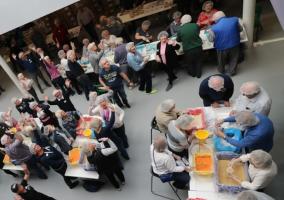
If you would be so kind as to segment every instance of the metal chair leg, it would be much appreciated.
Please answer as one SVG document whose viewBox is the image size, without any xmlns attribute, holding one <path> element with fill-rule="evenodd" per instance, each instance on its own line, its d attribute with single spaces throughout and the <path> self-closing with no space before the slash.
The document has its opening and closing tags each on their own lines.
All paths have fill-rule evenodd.
<svg viewBox="0 0 284 200">
<path fill-rule="evenodd" d="M 172 189 L 176 195 L 179 200 L 181 200 L 180 196 L 178 194 L 178 189 L 175 189 L 173 185 L 169 182 L 169 184 Z"/>
</svg>

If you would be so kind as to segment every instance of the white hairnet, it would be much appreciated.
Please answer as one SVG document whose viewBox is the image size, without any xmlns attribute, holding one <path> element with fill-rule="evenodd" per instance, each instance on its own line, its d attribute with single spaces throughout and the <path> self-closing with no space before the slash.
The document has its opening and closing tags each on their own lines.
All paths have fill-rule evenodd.
<svg viewBox="0 0 284 200">
<path fill-rule="evenodd" d="M 259 122 L 259 120 L 253 112 L 247 111 L 243 111 L 236 113 L 235 117 L 236 123 L 240 124 L 240 125 L 249 127 L 257 125 Z"/>
<path fill-rule="evenodd" d="M 193 122 L 194 119 L 190 116 L 186 114 L 184 114 L 177 118 L 177 120 L 175 120 L 175 125 L 180 128 L 185 130 L 186 129 L 187 129 L 191 122 Z"/>
<path fill-rule="evenodd" d="M 260 87 L 259 83 L 254 81 L 251 81 L 243 83 L 241 87 L 240 86 L 240 91 L 242 94 L 249 95 L 253 95 L 259 93 L 261 88 Z"/>
<path fill-rule="evenodd" d="M 192 21 L 192 17 L 190 15 L 186 14 L 182 16 L 181 21 L 181 25 L 183 25 L 187 23 L 190 23 Z"/>
<path fill-rule="evenodd" d="M 161 135 L 157 135 L 154 139 L 153 145 L 154 149 L 158 152 L 163 152 L 167 146 L 166 138 L 165 137 Z"/>
<path fill-rule="evenodd" d="M 172 99 L 166 99 L 168 100 L 164 100 L 160 105 L 160 110 L 163 112 L 169 112 L 175 105 L 175 101 Z"/>
<path fill-rule="evenodd" d="M 211 88 L 217 91 L 220 91 L 223 87 L 224 89 L 224 78 L 220 76 L 216 75 L 217 76 L 211 76 L 208 81 L 208 85 L 210 89 Z"/>
<path fill-rule="evenodd" d="M 254 166 L 258 168 L 263 169 L 270 167 L 272 163 L 272 156 L 268 153 L 262 150 L 255 150 L 250 153 L 250 162 L 253 163 Z"/>
<path fill-rule="evenodd" d="M 167 31 L 162 31 L 158 34 L 157 38 L 159 41 L 162 36 L 168 37 L 169 35 Z"/>
<path fill-rule="evenodd" d="M 217 11 L 217 12 L 213 14 L 212 19 L 212 20 L 216 22 L 217 20 L 221 19 L 221 18 L 226 16 L 223 11 Z"/>
<path fill-rule="evenodd" d="M 134 46 L 134 42 L 130 42 L 126 44 L 126 49 L 128 53 L 133 46 Z"/>
</svg>

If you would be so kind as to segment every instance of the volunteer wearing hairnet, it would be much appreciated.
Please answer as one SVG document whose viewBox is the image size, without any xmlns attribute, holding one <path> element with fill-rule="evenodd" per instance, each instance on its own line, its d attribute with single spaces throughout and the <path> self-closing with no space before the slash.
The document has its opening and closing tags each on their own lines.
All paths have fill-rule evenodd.
<svg viewBox="0 0 284 200">
<path fill-rule="evenodd" d="M 216 121 L 216 135 L 222 138 L 232 145 L 242 148 L 246 148 L 250 152 L 257 149 L 261 149 L 268 152 L 272 149 L 273 145 L 274 128 L 272 122 L 269 118 L 264 115 L 257 113 L 253 113 L 249 111 L 242 111 L 233 116 Z M 220 128 L 220 125 L 224 122 L 234 122 L 244 128 L 244 138 L 238 141 L 229 137 L 224 134 Z"/>
<path fill-rule="evenodd" d="M 261 87 L 260 87 L 259 83 L 253 81 L 249 81 L 242 84 L 240 91 L 241 94 L 239 96 L 236 100 L 234 105 L 233 108 L 234 111 L 243 111 L 247 110 L 253 112 L 260 113 L 264 115 L 268 116 L 270 111 L 272 101 L 267 92 Z"/>
<path fill-rule="evenodd" d="M 236 159 L 233 159 L 230 163 L 227 169 L 228 174 L 244 188 L 252 190 L 256 190 L 263 189 L 268 186 L 268 185 L 276 175 L 277 173 L 277 166 L 273 160 L 270 154 L 262 150 L 255 150 L 248 154 L 243 155 Z M 244 162 L 242 163 L 249 162 L 249 167 L 248 172 L 250 180 L 251 181 L 241 181 L 238 177 L 234 175 L 234 165 L 240 162 Z"/>
</svg>

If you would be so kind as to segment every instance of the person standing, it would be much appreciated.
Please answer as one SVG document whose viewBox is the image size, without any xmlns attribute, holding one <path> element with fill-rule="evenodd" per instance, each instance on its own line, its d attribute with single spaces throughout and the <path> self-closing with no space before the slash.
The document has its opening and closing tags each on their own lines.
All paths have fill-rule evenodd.
<svg viewBox="0 0 284 200">
<path fill-rule="evenodd" d="M 55 43 L 58 49 L 62 49 L 63 45 L 65 44 L 69 44 L 69 34 L 67 28 L 62 24 L 58 18 L 57 17 L 54 21 L 54 27 L 52 32 L 52 36 Z"/>
<path fill-rule="evenodd" d="M 24 177 L 20 184 L 19 183 L 15 183 L 11 185 L 11 190 L 12 192 L 17 194 L 16 197 L 17 199 L 19 195 L 22 199 L 27 200 L 57 200 L 55 199 L 37 191 L 30 185 L 28 184 L 28 180 L 30 175 L 28 169 L 26 168 L 24 168 Z"/>
<path fill-rule="evenodd" d="M 177 41 L 182 43 L 184 54 L 184 60 L 187 65 L 189 65 L 187 71 L 188 69 L 188 74 L 194 77 L 200 78 L 202 74 L 202 41 L 200 37 L 199 36 L 200 30 L 197 24 L 195 23 L 191 23 L 192 19 L 190 15 L 184 15 L 181 19 L 181 26 L 178 31 L 177 36 Z"/>
<path fill-rule="evenodd" d="M 47 95 L 45 98 L 46 102 L 50 105 L 57 105 L 58 107 L 66 112 L 71 111 L 76 111 L 76 109 L 70 99 L 70 95 L 68 93 L 64 93 L 60 90 L 57 90 L 57 89 L 53 91 L 53 95 L 55 98 L 55 100 L 49 100 Z"/>
<path fill-rule="evenodd" d="M 100 72 L 99 79 L 100 82 L 102 86 L 113 91 L 113 97 L 116 103 L 121 107 L 125 106 L 129 108 L 130 108 L 124 88 L 122 80 L 123 79 L 131 86 L 133 86 L 133 84 L 125 73 L 121 72 L 120 67 L 119 67 L 115 65 L 110 65 L 109 61 L 105 58 L 101 58 L 100 64 L 102 68 Z"/>
<path fill-rule="evenodd" d="M 214 46 L 217 50 L 218 64 L 218 71 L 221 73 L 225 73 L 231 76 L 235 75 L 236 73 L 238 63 L 240 43 L 240 32 L 242 28 L 237 17 L 226 17 L 223 11 L 218 11 L 213 15 L 213 19 L 216 23 L 208 30 L 209 41 L 214 41 Z M 230 64 L 227 68 L 225 67 L 228 62 Z"/>
<path fill-rule="evenodd" d="M 78 4 L 77 7 L 78 10 L 77 15 L 77 20 L 78 24 L 82 29 L 82 26 L 89 35 L 90 35 L 93 40 L 97 43 L 99 42 L 99 38 L 95 29 L 94 30 L 93 18 L 94 20 L 94 15 L 92 11 L 88 8 L 85 6 Z"/>
<path fill-rule="evenodd" d="M 129 65 L 132 69 L 138 73 L 140 79 L 140 83 L 139 90 L 143 92 L 146 86 L 146 93 L 149 94 L 153 94 L 157 93 L 157 90 L 153 89 L 152 88 L 152 79 L 149 67 L 147 65 L 148 60 L 149 62 L 149 58 L 147 57 L 142 57 L 142 56 L 138 51 L 137 53 L 136 48 L 133 42 L 129 42 L 131 43 L 127 43 L 126 48 L 128 52 L 127 57 L 127 61 Z"/>
</svg>

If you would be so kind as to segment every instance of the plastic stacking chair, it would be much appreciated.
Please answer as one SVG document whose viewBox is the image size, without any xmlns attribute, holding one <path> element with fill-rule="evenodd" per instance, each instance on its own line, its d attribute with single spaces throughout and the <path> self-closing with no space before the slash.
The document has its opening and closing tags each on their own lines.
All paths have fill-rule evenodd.
<svg viewBox="0 0 284 200">
<path fill-rule="evenodd" d="M 153 130 L 159 131 L 161 134 L 161 131 L 157 125 L 156 117 L 154 117 L 151 122 L 151 139 L 150 144 L 152 144 L 153 132 Z"/>
<path fill-rule="evenodd" d="M 154 173 L 152 166 L 150 170 L 151 174 L 151 193 L 154 195 L 162 197 L 166 199 L 173 200 L 177 200 L 172 198 L 171 198 L 167 196 L 165 196 L 161 194 L 157 193 L 154 190 L 154 186 L 153 188 L 154 184 L 153 181 L 154 177 L 158 178 L 160 181 L 160 178 L 158 174 Z M 168 183 L 172 190 L 175 194 L 178 199 L 181 200 L 181 199 L 178 193 L 178 189 L 175 188 L 170 181 L 165 183 Z"/>
</svg>

